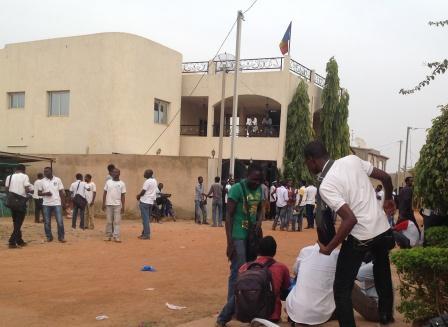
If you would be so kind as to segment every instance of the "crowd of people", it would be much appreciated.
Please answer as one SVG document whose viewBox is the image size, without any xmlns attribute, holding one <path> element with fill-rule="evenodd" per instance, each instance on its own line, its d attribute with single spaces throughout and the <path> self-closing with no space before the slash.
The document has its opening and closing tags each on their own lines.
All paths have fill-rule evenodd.
<svg viewBox="0 0 448 327">
<path fill-rule="evenodd" d="M 246 178 L 236 182 L 231 178 L 224 183 L 217 176 L 207 193 L 202 176 L 198 177 L 195 189 L 195 223 L 207 224 L 207 199 L 212 199 L 212 227 L 225 227 L 226 252 L 230 265 L 226 303 L 217 318 L 216 327 L 225 326 L 234 316 L 245 323 L 255 319 L 276 322 L 281 320 L 283 300 L 290 324 L 320 324 L 336 318 L 341 326 L 355 326 L 353 308 L 367 320 L 386 325 L 394 321 L 393 296 L 389 251 L 397 245 L 402 248 L 409 248 L 421 244 L 422 234 L 412 209 L 412 178 L 406 178 L 406 184 L 398 196 L 399 219 L 394 221 L 396 207 L 390 175 L 353 155 L 336 160 L 331 159 L 322 143 L 315 141 L 306 146 L 304 156 L 309 171 L 317 176 L 317 186 L 302 180 L 296 188 L 290 180 L 273 183 L 270 187 L 264 180 L 262 168 L 254 163 L 249 166 Z M 36 222 L 42 222 L 39 215 L 43 214 L 45 234 L 48 242 L 52 242 L 51 215 L 55 215 L 59 242 L 65 243 L 65 237 L 62 213 L 66 206 L 64 187 L 60 178 L 54 176 L 51 167 L 46 167 L 32 186 L 23 165 L 19 165 L 14 174 L 7 177 L 8 204 L 11 209 L 14 228 L 9 241 L 10 249 L 26 246 L 21 230 L 26 208 L 26 199 L 29 194 L 34 196 Z M 277 243 L 272 236 L 262 236 L 262 220 L 273 219 L 273 231 L 279 223 L 281 231 L 301 231 L 303 217 L 307 217 L 307 229 L 316 229 L 318 241 L 301 249 L 291 271 L 286 264 L 276 261 Z M 102 208 L 106 213 L 105 241 L 121 242 L 120 223 L 126 204 L 126 185 L 120 178 L 120 169 L 109 164 L 102 200 Z M 137 197 L 142 219 L 142 231 L 138 239 L 147 240 L 151 238 L 150 220 L 156 208 L 166 214 L 173 212 L 169 194 L 162 193 L 163 184 L 156 182 L 153 171 L 149 169 L 144 172 L 145 180 Z M 70 201 L 73 205 L 72 228 L 76 230 L 78 216 L 80 229 L 94 228 L 94 206 L 97 188 L 90 174 L 83 175 L 78 173 L 75 180 L 70 186 Z M 382 185 L 373 189 L 371 179 L 378 180 Z M 338 230 L 334 228 L 336 216 L 340 218 Z"/>
<path fill-rule="evenodd" d="M 7 176 L 5 183 L 7 194 L 6 205 L 10 208 L 13 222 L 13 230 L 8 243 L 9 248 L 16 249 L 27 245 L 22 236 L 21 228 L 26 215 L 28 199 L 33 198 L 35 211 L 35 223 L 44 223 L 44 230 L 47 242 L 52 242 L 54 238 L 51 227 L 51 217 L 54 216 L 57 226 L 57 232 L 58 242 L 66 243 L 63 215 L 71 207 L 72 229 L 76 230 L 79 215 L 79 230 L 95 229 L 95 203 L 97 196 L 97 188 L 90 174 L 77 173 L 74 182 L 70 185 L 67 196 L 61 178 L 54 176 L 52 167 L 45 167 L 42 173 L 38 173 L 35 182 L 31 184 L 24 165 L 18 165 L 13 174 Z M 170 200 L 171 194 L 163 193 L 163 184 L 156 181 L 153 176 L 153 171 L 149 169 L 144 172 L 145 180 L 137 197 L 143 225 L 142 232 L 138 238 L 144 240 L 150 239 L 150 221 L 153 216 L 158 223 L 163 216 L 171 216 L 175 221 L 175 214 Z M 102 204 L 101 208 L 106 213 L 105 241 L 121 242 L 120 224 L 126 203 L 126 185 L 120 178 L 120 170 L 112 164 L 107 166 L 108 172 L 103 191 Z"/>
</svg>

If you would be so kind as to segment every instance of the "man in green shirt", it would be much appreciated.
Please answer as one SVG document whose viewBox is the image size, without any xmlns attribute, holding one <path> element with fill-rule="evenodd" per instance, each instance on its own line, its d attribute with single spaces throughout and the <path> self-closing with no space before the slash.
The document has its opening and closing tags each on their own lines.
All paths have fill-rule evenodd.
<svg viewBox="0 0 448 327">
<path fill-rule="evenodd" d="M 261 167 L 255 164 L 251 164 L 248 169 L 247 178 L 233 185 L 228 194 L 227 211 L 227 217 L 225 222 L 227 242 L 227 256 L 230 262 L 230 275 L 228 281 L 228 288 L 227 303 L 222 310 L 217 319 L 216 326 L 220 327 L 224 326 L 230 321 L 235 310 L 234 290 L 239 268 L 247 262 L 247 243 L 249 232 L 261 231 L 262 218 L 264 214 L 262 190 L 260 186 L 263 179 Z"/>
</svg>

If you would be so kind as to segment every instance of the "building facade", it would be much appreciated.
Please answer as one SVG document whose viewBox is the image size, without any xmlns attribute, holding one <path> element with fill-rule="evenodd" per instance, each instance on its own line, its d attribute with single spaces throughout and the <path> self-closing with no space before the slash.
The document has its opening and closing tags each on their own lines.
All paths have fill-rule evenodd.
<svg viewBox="0 0 448 327">
<path fill-rule="evenodd" d="M 140 36 L 123 33 L 102 33 L 97 34 L 12 44 L 0 50 L 0 94 L 4 99 L 0 117 L 0 151 L 34 154 L 147 154 L 151 155 L 212 157 L 218 151 L 219 119 L 222 83 L 222 62 L 211 62 L 182 63 L 182 54 Z M 321 107 L 320 98 L 324 78 L 286 56 L 277 58 L 242 59 L 238 92 L 239 98 L 235 153 L 237 159 L 268 161 L 279 167 L 282 166 L 286 133 L 287 108 L 301 78 L 309 84 L 310 116 Z M 230 158 L 230 118 L 232 114 L 233 72 L 231 68 L 226 74 L 226 90 L 223 159 Z"/>
</svg>

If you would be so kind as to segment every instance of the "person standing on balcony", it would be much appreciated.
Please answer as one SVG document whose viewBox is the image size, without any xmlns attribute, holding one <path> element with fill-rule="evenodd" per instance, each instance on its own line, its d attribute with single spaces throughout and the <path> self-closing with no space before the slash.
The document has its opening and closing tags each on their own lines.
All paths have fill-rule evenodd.
<svg viewBox="0 0 448 327">
<path fill-rule="evenodd" d="M 208 224 L 207 222 L 206 199 L 207 195 L 204 193 L 203 178 L 204 177 L 200 176 L 198 178 L 198 183 L 195 188 L 195 221 L 197 224 L 201 224 L 201 213 L 202 215 L 202 224 Z"/>
<path fill-rule="evenodd" d="M 272 120 L 269 115 L 268 112 L 265 117 L 264 117 L 262 121 L 263 135 L 266 136 L 271 136 L 272 132 Z"/>
<path fill-rule="evenodd" d="M 215 183 L 212 184 L 210 188 L 209 193 L 208 192 L 207 197 L 212 198 L 212 215 L 213 223 L 210 227 L 223 227 L 222 222 L 222 215 L 223 211 L 222 196 L 223 188 L 220 182 L 220 177 L 216 176 L 218 177 L 215 177 Z"/>
</svg>

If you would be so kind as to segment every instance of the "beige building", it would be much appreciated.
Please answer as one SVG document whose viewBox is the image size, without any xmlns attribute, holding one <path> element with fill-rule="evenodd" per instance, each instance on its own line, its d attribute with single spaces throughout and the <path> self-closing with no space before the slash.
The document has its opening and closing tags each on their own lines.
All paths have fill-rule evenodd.
<svg viewBox="0 0 448 327">
<path fill-rule="evenodd" d="M 176 51 L 139 36 L 123 33 L 102 33 L 89 35 L 11 44 L 0 50 L 0 112 L 0 151 L 51 156 L 71 155 L 148 155 L 148 166 L 152 157 L 200 157 L 207 159 L 208 167 L 202 173 L 208 181 L 215 175 L 218 152 L 219 119 L 222 81 L 222 62 L 208 61 L 182 64 L 182 55 Z M 239 98 L 235 153 L 240 169 L 254 159 L 275 168 L 282 166 L 286 132 L 287 108 L 300 80 L 304 79 L 308 85 L 311 116 L 321 108 L 321 92 L 325 79 L 311 70 L 286 56 L 274 58 L 242 59 L 238 91 Z M 223 173 L 228 172 L 230 152 L 230 119 L 232 111 L 233 73 L 231 69 L 226 75 L 226 89 L 223 163 Z M 186 196 L 191 197 L 194 181 Z M 176 185 L 166 185 L 170 190 Z"/>
</svg>

